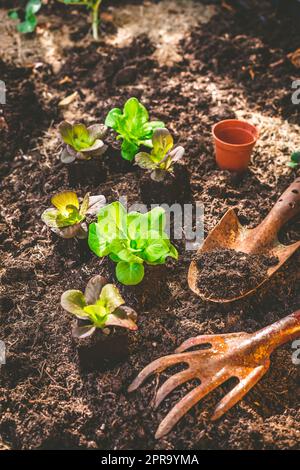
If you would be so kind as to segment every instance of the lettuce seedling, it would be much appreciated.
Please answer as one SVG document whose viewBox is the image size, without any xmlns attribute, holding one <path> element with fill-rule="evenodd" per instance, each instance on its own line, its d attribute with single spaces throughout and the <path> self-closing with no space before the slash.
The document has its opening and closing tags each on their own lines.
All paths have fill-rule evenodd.
<svg viewBox="0 0 300 470">
<path fill-rule="evenodd" d="M 68 5 L 82 5 L 86 7 L 87 9 L 91 11 L 91 20 L 92 26 L 93 38 L 97 41 L 99 40 L 99 36 L 98 32 L 100 19 L 99 18 L 99 13 L 102 0 L 59 0 L 60 2 L 65 4 Z"/>
<path fill-rule="evenodd" d="M 44 223 L 53 231 L 63 238 L 68 239 L 76 237 L 80 239 L 87 238 L 87 226 L 84 222 L 87 215 L 96 215 L 101 208 L 106 204 L 106 200 L 104 196 L 100 195 L 91 197 L 87 193 L 80 204 L 77 195 L 73 192 L 67 191 L 65 192 L 59 193 L 51 198 L 51 202 L 55 208 L 49 208 L 44 211 L 41 217 Z"/>
<path fill-rule="evenodd" d="M 71 125 L 68 121 L 63 121 L 58 127 L 59 132 L 62 140 L 65 145 L 61 154 L 61 161 L 64 163 L 72 163 L 75 159 L 84 160 L 88 160 L 92 158 L 99 157 L 105 153 L 107 147 L 101 139 L 104 137 L 107 131 L 107 127 L 103 125 L 98 124 L 87 127 L 83 124 L 77 124 Z"/>
<path fill-rule="evenodd" d="M 136 320 L 137 316 L 136 312 L 129 307 L 125 306 L 125 302 L 116 286 L 112 284 L 108 284 L 102 276 L 96 275 L 87 284 L 84 294 L 79 290 L 69 290 L 63 293 L 61 299 L 61 306 L 68 312 L 74 315 L 80 320 L 84 320 L 88 323 L 82 326 L 78 326 L 73 329 L 73 336 L 80 338 L 84 338 L 94 333 L 97 328 L 103 329 L 110 326 L 117 326 L 133 330 L 137 330 Z"/>
<path fill-rule="evenodd" d="M 123 140 L 121 149 L 122 157 L 127 160 L 131 161 L 133 160 L 141 145 L 143 145 L 152 148 L 152 136 L 155 129 L 164 127 L 164 123 L 159 121 L 149 121 L 149 117 L 148 112 L 144 106 L 137 100 L 139 99 L 132 97 L 125 104 L 123 110 L 116 108 L 112 109 L 108 114 L 106 118 L 105 125 L 113 129 L 118 133 L 117 140 Z"/>
<path fill-rule="evenodd" d="M 291 154 L 291 160 L 292 161 L 288 162 L 288 166 L 294 169 L 299 167 L 300 165 L 300 151 L 298 151 Z"/>
<path fill-rule="evenodd" d="M 173 138 L 167 129 L 163 128 L 164 129 L 156 129 L 153 134 L 152 141 L 153 148 L 151 153 L 141 152 L 136 155 L 135 161 L 142 169 L 152 170 L 151 177 L 154 181 L 163 181 L 168 173 L 173 173 L 173 167 L 174 163 L 179 161 L 183 156 L 185 151 L 183 147 L 179 146 L 175 148 Z"/>
<path fill-rule="evenodd" d="M 132 212 L 128 213 L 120 202 L 115 202 L 100 209 L 97 223 L 90 224 L 88 242 L 91 249 L 97 256 L 101 257 L 108 256 L 116 263 L 116 276 L 119 282 L 125 285 L 136 285 L 140 283 L 144 277 L 144 263 L 151 265 L 157 265 L 166 263 L 167 256 L 178 260 L 178 253 L 175 247 L 171 244 L 165 231 L 165 226 L 166 222 L 164 208 L 157 207 L 147 213 Z"/>
<path fill-rule="evenodd" d="M 42 5 L 41 0 L 29 0 L 26 5 L 25 10 L 25 14 L 24 21 L 20 21 L 17 26 L 17 30 L 21 33 L 25 34 L 34 32 L 37 25 L 37 19 L 36 14 L 40 9 Z M 20 18 L 17 10 L 11 10 L 8 14 L 9 17 L 14 20 L 20 20 Z"/>
</svg>

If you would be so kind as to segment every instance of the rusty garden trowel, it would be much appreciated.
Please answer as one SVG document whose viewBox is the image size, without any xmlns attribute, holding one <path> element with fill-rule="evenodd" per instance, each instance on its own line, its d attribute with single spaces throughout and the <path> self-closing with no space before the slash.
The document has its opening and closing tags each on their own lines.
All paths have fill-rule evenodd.
<svg viewBox="0 0 300 470">
<path fill-rule="evenodd" d="M 281 227 L 289 220 L 300 212 L 300 177 L 298 177 L 282 195 L 264 220 L 258 226 L 253 229 L 248 229 L 242 226 L 239 221 L 234 209 L 229 209 L 217 225 L 210 233 L 202 245 L 199 249 L 197 254 L 223 249 L 232 249 L 249 254 L 262 254 L 271 257 L 277 257 L 279 262 L 268 269 L 266 279 L 254 288 L 247 292 L 243 292 L 240 296 L 231 298 L 212 298 L 203 293 L 197 285 L 197 278 L 199 274 L 198 268 L 196 262 L 192 261 L 189 269 L 188 278 L 188 284 L 192 291 L 205 300 L 222 303 L 229 302 L 239 299 L 253 292 L 271 277 L 300 246 L 300 241 L 288 246 L 282 245 L 278 239 L 278 233 Z"/>
</svg>

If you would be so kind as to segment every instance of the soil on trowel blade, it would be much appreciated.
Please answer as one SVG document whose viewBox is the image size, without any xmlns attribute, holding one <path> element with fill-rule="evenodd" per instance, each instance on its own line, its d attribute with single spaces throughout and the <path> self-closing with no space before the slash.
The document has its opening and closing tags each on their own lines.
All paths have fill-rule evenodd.
<svg viewBox="0 0 300 470">
<path fill-rule="evenodd" d="M 248 254 L 230 249 L 224 249 L 200 254 L 197 256 L 196 261 L 199 271 L 199 275 L 197 281 L 198 287 L 207 297 L 224 299 L 238 297 L 250 291 L 263 282 L 266 278 L 269 267 L 276 265 L 279 260 L 275 257 L 268 257 L 264 255 L 260 255 Z"/>
</svg>

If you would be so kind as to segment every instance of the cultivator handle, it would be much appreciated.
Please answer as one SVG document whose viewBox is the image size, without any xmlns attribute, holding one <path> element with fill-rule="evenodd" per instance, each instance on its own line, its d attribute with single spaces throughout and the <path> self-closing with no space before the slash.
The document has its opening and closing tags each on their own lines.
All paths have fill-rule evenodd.
<svg viewBox="0 0 300 470">
<path fill-rule="evenodd" d="M 263 248 L 269 248 L 277 241 L 278 244 L 277 234 L 284 225 L 287 222 L 300 212 L 300 178 L 298 177 L 286 190 L 281 196 L 264 220 L 257 227 L 250 231 L 244 251 L 250 253 L 257 253 Z"/>
</svg>

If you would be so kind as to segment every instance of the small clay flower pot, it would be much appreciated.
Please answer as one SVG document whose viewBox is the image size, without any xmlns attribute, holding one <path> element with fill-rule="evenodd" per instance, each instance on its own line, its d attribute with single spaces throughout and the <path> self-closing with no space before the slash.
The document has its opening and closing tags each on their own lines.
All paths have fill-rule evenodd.
<svg viewBox="0 0 300 470">
<path fill-rule="evenodd" d="M 258 131 L 256 127 L 249 123 L 234 119 L 221 121 L 214 125 L 212 130 L 215 148 L 216 162 L 220 169 L 241 173 L 245 171 L 248 167 L 253 149 L 258 137 Z"/>
</svg>

